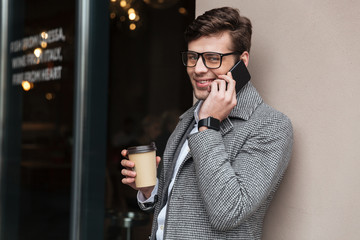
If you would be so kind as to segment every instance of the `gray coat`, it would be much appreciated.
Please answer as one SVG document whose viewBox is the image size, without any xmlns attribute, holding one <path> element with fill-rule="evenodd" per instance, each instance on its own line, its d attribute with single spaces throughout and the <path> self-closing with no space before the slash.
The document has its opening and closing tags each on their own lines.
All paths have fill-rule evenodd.
<svg viewBox="0 0 360 240">
<path fill-rule="evenodd" d="M 291 122 L 285 115 L 266 105 L 252 84 L 248 83 L 238 94 L 238 103 L 227 118 L 221 122 L 220 131 L 208 130 L 193 134 L 188 137 L 190 151 L 179 169 L 168 203 L 168 209 L 165 226 L 164 239 L 182 240 L 237 239 L 249 240 L 254 239 L 261 239 L 263 221 L 266 211 L 286 169 L 291 156 L 293 137 Z M 164 173 L 171 170 L 172 161 L 176 161 L 174 155 L 183 135 L 189 127 L 194 118 L 196 104 L 181 116 L 178 125 L 169 139 L 163 157 L 163 171 L 159 180 L 158 197 L 153 207 L 155 208 L 151 240 L 155 238 L 157 227 L 157 218 L 162 205 L 161 200 L 166 188 Z"/>
</svg>

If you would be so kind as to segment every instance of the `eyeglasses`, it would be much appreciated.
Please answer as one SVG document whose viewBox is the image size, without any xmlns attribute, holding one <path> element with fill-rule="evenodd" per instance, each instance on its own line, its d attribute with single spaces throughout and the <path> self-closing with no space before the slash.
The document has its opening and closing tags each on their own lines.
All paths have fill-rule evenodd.
<svg viewBox="0 0 360 240">
<path fill-rule="evenodd" d="M 220 67 L 222 63 L 222 57 L 230 55 L 239 54 L 241 53 L 237 51 L 229 53 L 221 54 L 223 53 L 211 52 L 206 52 L 200 53 L 192 51 L 184 51 L 186 52 L 181 52 L 182 56 L 182 59 L 184 66 L 189 67 L 195 67 L 197 63 L 200 56 L 201 56 L 204 64 L 207 68 L 211 69 L 215 69 L 220 68 Z"/>
</svg>

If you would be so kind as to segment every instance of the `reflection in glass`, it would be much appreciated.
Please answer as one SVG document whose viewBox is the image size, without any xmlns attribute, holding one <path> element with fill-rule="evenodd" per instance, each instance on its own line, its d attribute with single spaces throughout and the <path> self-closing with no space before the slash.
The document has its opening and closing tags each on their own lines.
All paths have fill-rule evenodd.
<svg viewBox="0 0 360 240">
<path fill-rule="evenodd" d="M 32 89 L 34 86 L 34 84 L 28 81 L 23 81 L 22 83 L 22 87 L 24 91 L 28 91 Z"/>
<path fill-rule="evenodd" d="M 43 39 L 47 39 L 48 37 L 48 33 L 47 32 L 43 32 L 42 31 L 41 36 Z"/>
<path fill-rule="evenodd" d="M 34 50 L 34 54 L 38 59 L 40 57 L 42 53 L 42 49 L 41 48 L 37 48 Z"/>
<path fill-rule="evenodd" d="M 41 43 L 41 47 L 44 48 L 48 47 L 47 46 L 47 42 L 46 41 L 42 41 Z"/>
<path fill-rule="evenodd" d="M 16 32 L 16 39 L 8 39 L 12 43 L 10 54 L 12 62 L 10 73 L 16 81 L 12 82 L 14 89 L 20 89 L 19 98 L 21 102 L 18 112 L 21 123 L 20 138 L 21 142 L 19 170 L 20 168 L 19 185 L 20 200 L 17 204 L 19 222 L 17 223 L 18 235 L 8 239 L 29 240 L 63 240 L 69 238 L 70 215 L 70 198 L 72 155 L 73 105 L 74 77 L 74 59 L 75 17 L 76 1 L 70 0 L 34 0 L 28 1 L 12 0 L 15 6 L 22 10 L 20 18 L 17 13 L 12 27 Z"/>
</svg>

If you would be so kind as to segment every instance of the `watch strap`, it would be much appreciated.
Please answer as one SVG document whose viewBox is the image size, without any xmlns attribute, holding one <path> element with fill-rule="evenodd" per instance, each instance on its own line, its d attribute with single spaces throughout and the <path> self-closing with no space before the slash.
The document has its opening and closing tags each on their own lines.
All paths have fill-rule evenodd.
<svg viewBox="0 0 360 240">
<path fill-rule="evenodd" d="M 206 118 L 199 120 L 198 125 L 198 129 L 203 126 L 205 126 L 210 129 L 212 129 L 218 131 L 220 130 L 220 120 L 217 119 L 212 117 L 207 117 L 209 118 Z"/>
</svg>

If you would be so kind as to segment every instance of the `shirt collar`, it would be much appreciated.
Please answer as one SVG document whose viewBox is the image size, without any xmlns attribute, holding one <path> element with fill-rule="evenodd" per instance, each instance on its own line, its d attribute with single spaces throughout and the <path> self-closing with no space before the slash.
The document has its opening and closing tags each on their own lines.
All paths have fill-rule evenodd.
<svg viewBox="0 0 360 240">
<path fill-rule="evenodd" d="M 203 100 L 200 100 L 194 111 L 194 117 L 197 125 L 199 121 L 200 120 L 199 117 L 199 111 L 201 106 L 203 102 Z"/>
</svg>

